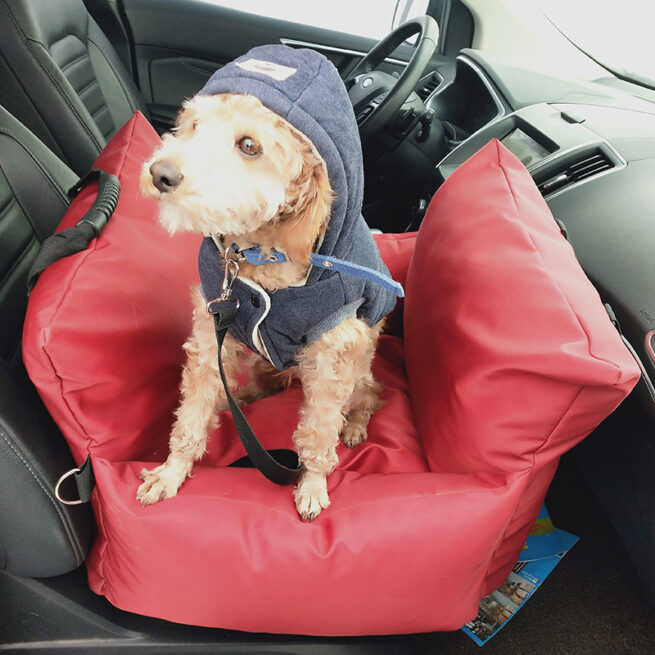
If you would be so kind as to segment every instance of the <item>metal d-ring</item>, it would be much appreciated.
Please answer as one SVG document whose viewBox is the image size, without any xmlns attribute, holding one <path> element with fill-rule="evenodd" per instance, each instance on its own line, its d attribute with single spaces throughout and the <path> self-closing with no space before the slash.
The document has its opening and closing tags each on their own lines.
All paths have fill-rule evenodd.
<svg viewBox="0 0 655 655">
<path fill-rule="evenodd" d="M 60 492 L 60 488 L 63 482 L 68 478 L 73 475 L 80 473 L 81 469 L 76 467 L 63 474 L 58 480 L 55 486 L 54 492 L 57 500 L 63 504 L 68 505 L 75 505 L 84 504 L 85 501 L 79 499 L 75 500 L 68 500 L 61 497 Z"/>
</svg>

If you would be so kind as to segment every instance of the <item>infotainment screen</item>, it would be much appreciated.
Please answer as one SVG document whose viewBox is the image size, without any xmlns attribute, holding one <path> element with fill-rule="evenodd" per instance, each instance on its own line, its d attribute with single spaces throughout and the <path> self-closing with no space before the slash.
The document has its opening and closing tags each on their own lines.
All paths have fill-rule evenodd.
<svg viewBox="0 0 655 655">
<path fill-rule="evenodd" d="M 550 154 L 550 151 L 527 134 L 517 127 L 500 141 L 515 155 L 516 155 L 525 166 L 528 167 Z"/>
</svg>

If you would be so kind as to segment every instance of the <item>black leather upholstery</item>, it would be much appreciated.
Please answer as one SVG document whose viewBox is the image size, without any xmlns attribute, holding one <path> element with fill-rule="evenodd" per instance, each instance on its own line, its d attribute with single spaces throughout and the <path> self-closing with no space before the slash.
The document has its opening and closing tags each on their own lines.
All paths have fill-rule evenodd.
<svg viewBox="0 0 655 655">
<path fill-rule="evenodd" d="M 26 306 L 26 281 L 28 272 L 42 240 L 53 233 L 69 203 L 64 191 L 77 181 L 77 176 L 16 120 L 0 107 L 0 316 L 0 480 L 0 567 L 18 574 L 38 577 L 56 575 L 75 568 L 83 561 L 94 530 L 93 518 L 89 506 L 68 507 L 54 499 L 54 485 L 61 474 L 75 465 L 63 437 L 45 409 L 22 364 L 20 339 Z"/>
<path fill-rule="evenodd" d="M 146 114 L 145 106 L 137 89 L 114 49 L 87 11 L 82 0 L 0 0 L 0 103 L 23 123 L 76 172 L 81 175 L 88 170 L 107 140 L 138 109 Z"/>
</svg>

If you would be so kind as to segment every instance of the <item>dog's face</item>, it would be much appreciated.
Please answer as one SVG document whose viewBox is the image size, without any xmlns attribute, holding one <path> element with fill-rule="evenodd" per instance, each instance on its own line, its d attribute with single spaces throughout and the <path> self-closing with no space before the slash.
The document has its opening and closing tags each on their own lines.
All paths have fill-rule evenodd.
<svg viewBox="0 0 655 655">
<path fill-rule="evenodd" d="M 328 181 L 323 171 L 324 165 L 311 146 L 285 121 L 267 108 L 255 97 L 247 95 L 224 94 L 211 96 L 197 96 L 186 103 L 178 118 L 174 133 L 163 136 L 161 146 L 143 167 L 141 178 L 141 188 L 144 194 L 160 202 L 160 222 L 172 233 L 181 230 L 205 234 L 238 235 L 251 233 L 285 213 L 292 213 L 317 195 L 321 174 Z"/>
</svg>

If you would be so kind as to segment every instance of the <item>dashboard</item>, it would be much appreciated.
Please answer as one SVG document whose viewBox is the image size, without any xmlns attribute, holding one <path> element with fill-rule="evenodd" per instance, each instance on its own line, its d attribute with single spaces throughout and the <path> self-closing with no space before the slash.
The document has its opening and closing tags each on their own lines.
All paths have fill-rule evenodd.
<svg viewBox="0 0 655 655">
<path fill-rule="evenodd" d="M 427 192 L 428 197 L 465 161 L 490 140 L 496 138 L 525 164 L 585 271 L 594 284 L 628 347 L 639 360 L 643 375 L 636 392 L 648 410 L 655 414 L 655 294 L 653 288 L 655 270 L 655 93 L 652 101 L 605 85 L 553 79 L 484 59 L 478 51 L 462 50 L 453 70 L 439 72 L 440 82 L 425 100 L 426 107 L 433 109 L 450 142 L 449 152 L 435 165 Z"/>
<path fill-rule="evenodd" d="M 437 119 L 446 124 L 455 127 L 458 134 L 465 138 L 491 121 L 508 112 L 508 107 L 478 65 L 472 60 L 460 54 L 456 60 L 454 75 L 448 80 L 444 74 L 441 83 L 426 100 L 426 107 L 433 110 Z"/>
</svg>

